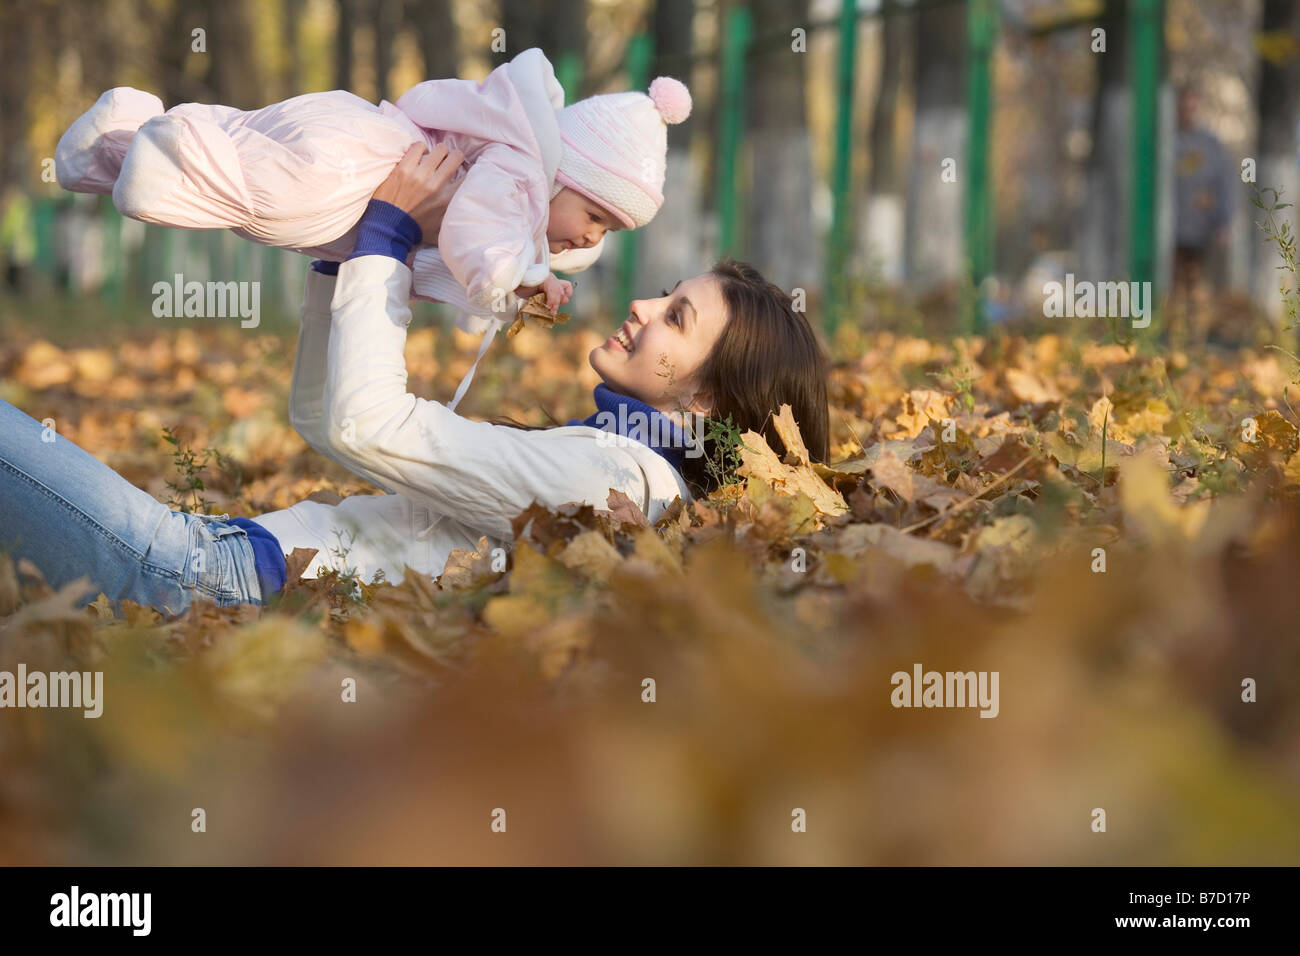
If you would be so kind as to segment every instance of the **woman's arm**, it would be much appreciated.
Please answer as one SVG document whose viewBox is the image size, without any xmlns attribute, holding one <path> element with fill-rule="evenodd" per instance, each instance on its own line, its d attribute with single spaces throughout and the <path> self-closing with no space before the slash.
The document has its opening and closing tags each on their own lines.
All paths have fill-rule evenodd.
<svg viewBox="0 0 1300 956">
<path fill-rule="evenodd" d="M 336 277 L 310 268 L 307 272 L 298 341 L 293 370 L 289 406 L 289 422 L 310 447 L 326 457 L 332 457 L 325 439 L 323 403 L 330 329 L 330 308 Z"/>
<path fill-rule="evenodd" d="M 437 165 L 417 164 L 404 159 L 378 190 L 362 221 L 354 254 L 341 266 L 334 292 L 323 403 L 323 432 L 332 456 L 357 474 L 407 496 L 484 533 L 503 538 L 512 536 L 511 520 L 535 501 L 552 508 L 575 500 L 605 507 L 610 489 L 617 489 L 648 509 L 650 484 L 634 453 L 624 448 L 605 446 L 584 429 L 531 432 L 464 419 L 440 404 L 415 397 L 408 390 L 404 352 L 410 309 L 411 270 L 405 265 L 411 246 L 419 241 L 424 224 L 403 213 L 403 209 L 420 212 L 426 192 L 437 187 Z"/>
<path fill-rule="evenodd" d="M 290 423 L 313 450 L 348 468 L 348 463 L 335 454 L 327 440 L 324 413 L 324 393 L 330 331 L 331 307 L 339 262 L 314 262 L 308 271 L 305 285 L 298 344 L 292 377 L 289 413 Z M 441 146 L 426 156 L 422 147 L 412 146 L 399 164 L 406 173 L 403 182 L 405 187 L 399 196 L 394 188 L 390 196 L 408 204 L 413 215 L 419 218 L 415 228 L 430 228 L 435 235 L 456 187 L 450 183 L 455 170 L 463 161 L 463 154 Z M 410 176 L 411 170 L 423 170 L 426 175 L 418 178 Z"/>
<path fill-rule="evenodd" d="M 408 322 L 411 273 L 403 261 L 384 255 L 365 255 L 342 264 L 334 298 L 324 405 L 326 439 L 334 457 L 360 476 L 411 498 L 474 529 L 501 539 L 512 537 L 511 520 L 536 500 L 550 509 L 575 500 L 606 508 L 610 488 L 619 490 L 648 510 L 649 482 L 635 455 L 625 448 L 605 445 L 579 430 L 526 431 L 462 418 L 441 404 L 416 397 L 407 390 L 404 350 Z"/>
</svg>

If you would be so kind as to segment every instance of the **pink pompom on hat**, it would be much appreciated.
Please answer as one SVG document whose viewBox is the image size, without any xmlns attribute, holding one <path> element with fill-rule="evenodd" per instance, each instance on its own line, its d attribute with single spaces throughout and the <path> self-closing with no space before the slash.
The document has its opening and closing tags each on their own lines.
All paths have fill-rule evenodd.
<svg viewBox="0 0 1300 956">
<path fill-rule="evenodd" d="M 611 212 L 627 228 L 637 228 L 648 224 L 662 205 L 667 153 L 667 125 L 681 123 L 690 115 L 692 104 L 690 93 L 684 83 L 669 77 L 655 78 L 646 94 L 631 92 L 600 95 L 584 99 L 561 110 L 558 115 L 563 151 L 555 182 L 581 193 Z"/>
</svg>

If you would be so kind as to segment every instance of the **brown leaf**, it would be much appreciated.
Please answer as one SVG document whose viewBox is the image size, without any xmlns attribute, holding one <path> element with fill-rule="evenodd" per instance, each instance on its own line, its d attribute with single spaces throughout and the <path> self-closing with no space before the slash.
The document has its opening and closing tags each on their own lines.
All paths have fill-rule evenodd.
<svg viewBox="0 0 1300 956">
<path fill-rule="evenodd" d="M 524 538 L 536 543 L 543 552 L 547 552 L 555 542 L 566 542 L 585 530 L 595 529 L 600 526 L 595 510 L 591 505 L 574 502 L 563 505 L 556 511 L 552 511 L 535 502 L 512 520 L 513 537 L 517 540 Z"/>
<path fill-rule="evenodd" d="M 568 568 L 578 570 L 599 581 L 605 581 L 622 559 L 618 551 L 607 541 L 600 531 L 586 531 L 572 539 L 557 556 L 558 560 Z"/>
<path fill-rule="evenodd" d="M 608 511 L 620 525 L 630 525 L 636 528 L 643 528 L 651 526 L 648 519 L 639 507 L 624 493 L 616 489 L 610 488 L 607 500 Z"/>
<path fill-rule="evenodd" d="M 790 464 L 809 465 L 809 454 L 803 440 L 798 426 L 793 416 L 791 407 L 787 404 L 782 404 L 779 413 L 773 416 L 772 422 L 774 427 L 785 446 L 787 453 L 787 458 L 793 456 L 795 461 Z"/>
<path fill-rule="evenodd" d="M 904 501 L 909 503 L 916 499 L 916 481 L 922 477 L 907 467 L 904 463 L 891 453 L 881 455 L 870 468 L 875 483 L 892 491 Z"/>
<path fill-rule="evenodd" d="M 500 573 L 493 569 L 492 547 L 487 536 L 482 536 L 478 539 L 476 550 L 472 552 L 464 549 L 453 549 L 446 560 L 443 570 L 437 581 L 439 587 L 447 590 L 473 588 L 497 579 Z"/>
<path fill-rule="evenodd" d="M 552 312 L 546 305 L 546 296 L 544 292 L 539 292 L 527 300 L 520 308 L 518 315 L 507 331 L 507 337 L 512 338 L 525 327 L 525 317 L 533 321 L 529 324 L 534 324 L 544 329 L 551 329 L 556 325 L 569 321 L 570 315 L 566 313 Z"/>
<path fill-rule="evenodd" d="M 792 466 L 782 461 L 770 447 L 762 435 L 753 431 L 743 433 L 740 454 L 743 463 L 737 470 L 741 476 L 755 478 L 764 482 L 782 494 L 791 495 L 802 492 L 808 496 L 819 513 L 829 515 L 841 514 L 848 510 L 843 498 L 833 489 L 806 462 Z"/>
<path fill-rule="evenodd" d="M 286 558 L 286 587 L 301 580 L 303 573 L 318 553 L 318 549 L 296 547 Z"/>
</svg>

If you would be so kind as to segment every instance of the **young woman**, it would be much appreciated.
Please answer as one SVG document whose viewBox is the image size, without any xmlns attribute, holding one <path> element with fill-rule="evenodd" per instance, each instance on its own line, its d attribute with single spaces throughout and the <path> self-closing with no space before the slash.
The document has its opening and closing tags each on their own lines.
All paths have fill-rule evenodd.
<svg viewBox="0 0 1300 956">
<path fill-rule="evenodd" d="M 117 605 L 125 598 L 179 615 L 199 596 L 219 604 L 264 603 L 285 583 L 285 555 L 302 546 L 319 551 L 305 574 L 343 563 L 367 581 L 382 571 L 389 580 L 401 580 L 405 567 L 438 576 L 453 548 L 474 549 L 481 535 L 504 547 L 512 538 L 511 520 L 535 501 L 551 509 L 575 501 L 605 508 L 611 488 L 625 493 L 653 521 L 672 500 L 708 490 L 702 462 L 681 424 L 683 412 L 710 415 L 762 433 L 780 450 L 768 418 L 783 402 L 791 405 L 811 455 L 824 460 L 828 437 L 825 361 L 806 318 L 791 308 L 791 299 L 745 264 L 724 262 L 653 299 L 635 300 L 621 328 L 588 357 L 604 382 L 594 392 L 598 411 L 584 422 L 533 430 L 467 419 L 407 391 L 404 357 L 411 277 L 407 258 L 423 236 L 435 235 L 459 156 L 442 147 L 427 155 L 414 147 L 373 195 L 352 256 L 342 264 L 315 262 L 309 272 L 291 391 L 290 421 L 313 448 L 390 492 L 352 497 L 334 506 L 308 501 L 253 519 L 175 513 L 63 437 L 44 442 L 41 423 L 0 401 L 0 547 L 31 560 L 54 586 L 88 577 L 87 601 L 102 591 Z"/>
</svg>

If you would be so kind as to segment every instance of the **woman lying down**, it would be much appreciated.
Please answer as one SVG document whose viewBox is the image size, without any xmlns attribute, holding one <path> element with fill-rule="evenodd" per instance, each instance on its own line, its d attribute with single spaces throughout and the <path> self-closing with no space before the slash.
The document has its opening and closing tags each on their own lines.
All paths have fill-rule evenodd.
<svg viewBox="0 0 1300 956">
<path fill-rule="evenodd" d="M 825 459 L 828 436 L 825 361 L 806 316 L 791 309 L 791 298 L 746 264 L 725 261 L 655 297 L 631 301 L 626 319 L 588 358 L 600 378 L 592 416 L 556 428 L 530 429 L 470 420 L 407 391 L 404 355 L 412 276 L 407 257 L 428 236 L 436 237 L 458 158 L 442 147 L 429 154 L 413 148 L 372 195 L 351 254 L 341 263 L 313 261 L 306 284 L 291 395 L 290 422 L 315 450 L 391 493 L 350 497 L 334 506 L 308 500 L 262 516 L 226 518 L 172 511 L 66 438 L 44 443 L 41 423 L 0 400 L 0 548 L 32 561 L 55 587 L 88 577 L 87 602 L 103 591 L 117 607 L 126 599 L 172 614 L 184 613 L 197 597 L 219 604 L 264 604 L 284 587 L 287 555 L 299 547 L 318 550 L 304 576 L 327 569 L 340 540 L 350 544 L 347 560 L 362 580 L 401 580 L 405 567 L 439 576 L 452 549 L 475 549 L 482 535 L 495 547 L 510 545 L 512 519 L 535 502 L 552 509 L 574 501 L 605 508 L 611 490 L 621 491 L 653 521 L 674 500 L 710 491 L 703 464 L 710 448 L 695 439 L 691 425 L 705 414 L 763 433 L 779 449 L 769 418 L 784 403 L 790 404 L 812 457 Z"/>
</svg>

